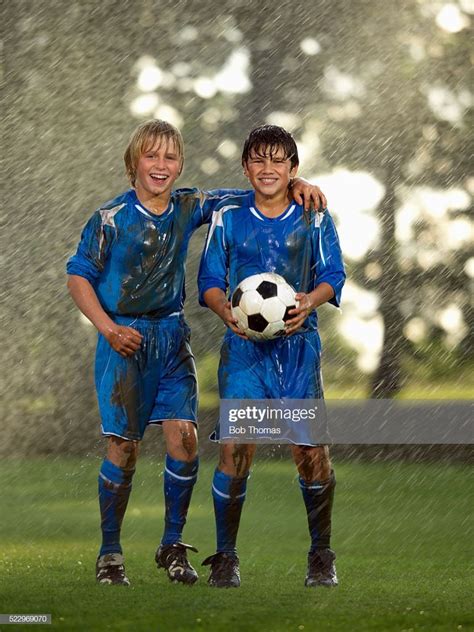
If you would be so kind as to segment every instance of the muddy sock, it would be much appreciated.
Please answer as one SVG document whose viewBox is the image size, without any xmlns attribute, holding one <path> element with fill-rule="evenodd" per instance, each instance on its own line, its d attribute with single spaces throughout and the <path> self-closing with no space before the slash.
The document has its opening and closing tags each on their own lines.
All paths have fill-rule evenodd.
<svg viewBox="0 0 474 632">
<path fill-rule="evenodd" d="M 311 544 L 310 553 L 316 550 L 330 547 L 331 529 L 331 517 L 335 486 L 336 482 L 333 469 L 332 469 L 330 478 L 325 481 L 321 481 L 305 482 L 300 476 L 299 481 L 303 496 L 308 518 L 308 525 L 311 538 Z"/>
<path fill-rule="evenodd" d="M 197 475 L 199 462 L 198 458 L 190 462 L 181 461 L 171 458 L 167 453 L 164 474 L 164 488 L 166 512 L 165 513 L 165 529 L 161 544 L 166 545 L 181 541 L 182 532 L 185 523 L 194 485 L 197 479 Z"/>
<path fill-rule="evenodd" d="M 245 499 L 248 475 L 244 477 L 232 477 L 216 469 L 214 475 L 212 487 L 216 525 L 217 545 L 217 552 L 223 552 L 236 555 L 236 542 L 237 536 L 243 504 Z"/>
<path fill-rule="evenodd" d="M 102 464 L 99 474 L 99 501 L 101 517 L 102 544 L 98 555 L 104 555 L 108 553 L 122 553 L 122 549 L 120 543 L 120 535 L 122 522 L 128 502 L 132 484 L 132 478 L 135 470 L 124 470 L 105 458 Z"/>
</svg>

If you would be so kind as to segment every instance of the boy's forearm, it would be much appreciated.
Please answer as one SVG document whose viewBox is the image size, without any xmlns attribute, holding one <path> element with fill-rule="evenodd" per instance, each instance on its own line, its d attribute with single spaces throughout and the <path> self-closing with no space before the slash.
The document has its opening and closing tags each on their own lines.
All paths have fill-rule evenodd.
<svg viewBox="0 0 474 632">
<path fill-rule="evenodd" d="M 92 286 L 88 280 L 83 277 L 76 275 L 68 275 L 67 287 L 73 300 L 81 312 L 90 320 L 100 333 L 105 334 L 111 331 L 114 326 L 114 322 L 112 320 L 103 309 Z"/>
<path fill-rule="evenodd" d="M 210 288 L 204 292 L 203 297 L 205 302 L 209 308 L 222 318 L 222 315 L 226 306 L 228 302 L 225 292 L 219 288 Z"/>
<path fill-rule="evenodd" d="M 333 287 L 329 284 L 325 282 L 322 282 L 311 292 L 308 295 L 311 304 L 313 309 L 314 309 L 327 302 L 334 297 L 335 293 Z"/>
</svg>

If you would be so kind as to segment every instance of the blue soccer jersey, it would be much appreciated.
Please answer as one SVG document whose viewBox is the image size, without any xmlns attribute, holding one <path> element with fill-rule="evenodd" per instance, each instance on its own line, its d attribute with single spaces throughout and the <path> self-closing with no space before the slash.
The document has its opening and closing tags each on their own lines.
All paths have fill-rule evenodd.
<svg viewBox="0 0 474 632">
<path fill-rule="evenodd" d="M 243 198 L 230 197 L 219 204 L 214 212 L 201 262 L 198 281 L 200 304 L 205 305 L 203 297 L 206 290 L 216 287 L 225 291 L 230 290 L 230 296 L 241 281 L 252 275 L 265 272 L 273 272 L 282 276 L 298 292 L 310 292 L 322 282 L 328 283 L 334 289 L 334 296 L 330 302 L 339 307 L 342 288 L 345 280 L 344 266 L 336 228 L 328 210 L 323 214 L 314 211 L 306 212 L 302 206 L 292 202 L 282 214 L 275 218 L 266 217 L 255 207 L 254 192 Z M 314 311 L 304 324 L 306 329 L 317 329 L 317 315 Z"/>
<path fill-rule="evenodd" d="M 234 190 L 219 190 L 206 192 L 195 189 L 179 189 L 173 192 L 167 210 L 161 215 L 152 214 L 140 202 L 132 188 L 99 208 L 84 228 L 76 254 L 70 258 L 67 264 L 67 274 L 82 276 L 91 283 L 104 310 L 112 316 L 135 316 L 145 318 L 163 318 L 182 310 L 185 297 L 185 263 L 190 237 L 199 226 L 210 221 L 214 209 L 228 194 L 245 196 L 247 192 Z"/>
</svg>

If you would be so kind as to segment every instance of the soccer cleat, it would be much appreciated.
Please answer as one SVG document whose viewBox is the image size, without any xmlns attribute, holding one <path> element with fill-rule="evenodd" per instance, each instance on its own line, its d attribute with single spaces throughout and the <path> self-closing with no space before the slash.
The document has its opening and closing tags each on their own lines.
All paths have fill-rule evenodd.
<svg viewBox="0 0 474 632">
<path fill-rule="evenodd" d="M 305 579 L 305 586 L 310 587 L 323 586 L 328 587 L 337 586 L 338 584 L 334 562 L 336 558 L 335 552 L 328 548 L 326 549 L 320 549 L 308 554 L 308 566 L 307 575 Z"/>
<path fill-rule="evenodd" d="M 170 581 L 180 583 L 191 585 L 197 581 L 198 575 L 196 571 L 187 560 L 187 549 L 191 550 L 197 553 L 198 551 L 195 547 L 181 542 L 177 542 L 169 545 L 160 545 L 156 552 L 155 559 L 158 568 L 164 568 Z"/>
<path fill-rule="evenodd" d="M 124 562 L 124 558 L 122 554 L 118 553 L 110 553 L 98 557 L 96 564 L 96 579 L 99 584 L 109 584 L 129 586 L 130 582 L 125 573 Z"/>
<path fill-rule="evenodd" d="M 208 565 L 212 566 L 208 582 L 210 586 L 221 588 L 226 588 L 239 587 L 241 582 L 240 581 L 239 558 L 235 555 L 231 555 L 223 552 L 219 552 L 206 558 L 202 563 L 203 566 Z"/>
</svg>

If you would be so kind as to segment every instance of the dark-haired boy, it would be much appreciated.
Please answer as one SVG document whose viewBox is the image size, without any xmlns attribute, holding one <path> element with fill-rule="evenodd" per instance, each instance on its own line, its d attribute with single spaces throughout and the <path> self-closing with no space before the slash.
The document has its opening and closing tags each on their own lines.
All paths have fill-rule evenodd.
<svg viewBox="0 0 474 632">
<path fill-rule="evenodd" d="M 243 168 L 255 192 L 244 199 L 228 199 L 214 211 L 201 264 L 198 281 L 200 301 L 220 316 L 228 328 L 223 341 L 218 377 L 220 398 L 233 400 L 290 399 L 322 399 L 323 393 L 320 366 L 320 345 L 315 308 L 326 302 L 339 305 L 345 274 L 337 233 L 331 215 L 312 211 L 310 217 L 305 216 L 304 209 L 288 197 L 288 183 L 296 174 L 299 162 L 296 144 L 291 135 L 280 127 L 267 125 L 254 129 L 245 142 L 242 157 Z M 219 463 L 214 475 L 212 490 L 216 518 L 217 552 L 202 563 L 212 567 L 208 582 L 215 587 L 238 587 L 240 583 L 239 561 L 236 549 L 236 540 L 249 472 L 256 446 L 251 444 L 221 443 Z M 336 586 L 335 553 L 330 549 L 331 517 L 335 480 L 327 446 L 314 444 L 309 437 L 306 445 L 292 445 L 291 450 L 300 476 L 299 480 L 307 513 L 311 542 L 305 586 Z M 287 323 L 285 336 L 271 341 L 257 342 L 247 339 L 232 316 L 226 292 L 231 296 L 238 284 L 250 275 L 275 271 L 297 290 L 298 308 L 289 313 L 294 315 Z M 213 437 L 219 440 L 219 424 Z"/>
<path fill-rule="evenodd" d="M 99 475 L 99 499 L 101 515 L 102 543 L 96 565 L 96 578 L 99 583 L 128 585 L 120 541 L 121 526 L 129 498 L 140 443 L 148 424 L 162 425 L 167 451 L 164 475 L 165 511 L 165 531 L 156 555 L 157 566 L 165 569 L 170 580 L 190 584 L 196 582 L 197 574 L 187 559 L 187 549 L 195 549 L 180 540 L 198 470 L 196 426 L 197 418 L 197 384 L 194 360 L 189 342 L 189 329 L 183 316 L 185 263 L 190 236 L 199 226 L 209 221 L 214 207 L 229 191 L 202 192 L 196 189 L 171 190 L 183 167 L 184 151 L 182 136 L 176 128 L 164 121 L 152 120 L 139 126 L 132 135 L 124 156 L 127 172 L 132 188 L 99 208 L 84 228 L 76 254 L 67 262 L 68 286 L 74 302 L 99 331 L 95 369 L 96 386 L 102 423 L 102 433 L 108 437 L 107 455 L 102 464 Z M 318 202 L 318 189 L 313 187 L 311 192 Z"/>
</svg>

